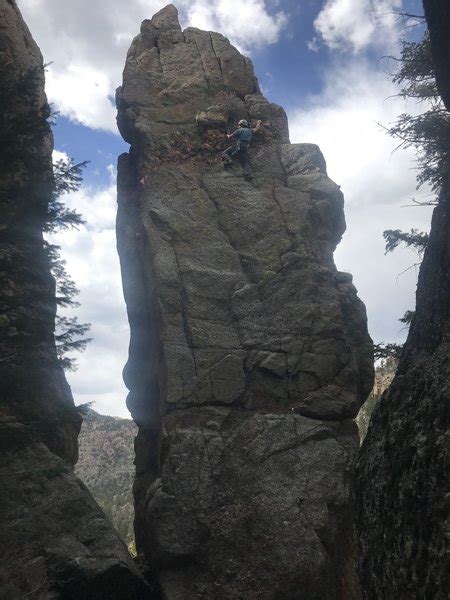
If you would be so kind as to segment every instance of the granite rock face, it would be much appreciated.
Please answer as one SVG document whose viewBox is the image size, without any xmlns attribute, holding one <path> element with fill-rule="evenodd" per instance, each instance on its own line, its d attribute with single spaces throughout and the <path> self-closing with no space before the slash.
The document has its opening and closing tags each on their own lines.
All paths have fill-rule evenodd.
<svg viewBox="0 0 450 600">
<path fill-rule="evenodd" d="M 44 90 L 44 73 L 42 56 L 19 12 L 16 3 L 2 0 L 0 4 L 0 76 L 2 81 L 0 142 L 2 150 L 0 160 L 0 272 L 0 353 L 2 357 L 0 364 L 0 405 L 2 414 L 16 417 L 23 422 L 41 424 L 58 412 L 72 417 L 54 422 L 48 433 L 40 427 L 42 440 L 54 452 L 72 464 L 77 461 L 77 437 L 81 423 L 80 415 L 75 412 L 72 395 L 56 356 L 54 334 L 56 308 L 55 282 L 50 272 L 50 259 L 43 242 L 43 231 L 53 183 L 52 164 L 53 139 L 46 120 L 49 110 Z"/>
<path fill-rule="evenodd" d="M 37 441 L 26 426 L 10 419 L 1 419 L 0 424 L 0 476 L 2 483 L 0 502 L 1 525 L 0 532 L 0 576 L 2 600 L 17 600 L 23 598 L 57 600 L 74 600 L 82 598 L 97 600 L 151 599 L 150 593 L 121 540 L 83 483 L 76 477 L 68 464 L 48 450 L 44 444 Z"/>
<path fill-rule="evenodd" d="M 420 269 L 416 299 L 416 311 L 394 380 L 375 410 L 358 459 L 355 479 L 356 515 L 361 581 L 365 598 L 372 600 L 396 598 L 442 600 L 448 597 L 449 492 L 448 487 L 448 409 L 450 401 L 450 171 L 449 165 L 432 219 L 429 242 Z M 448 56 L 450 29 L 448 3 L 432 0 L 424 0 L 424 6 L 429 28 L 433 60 L 444 103 L 449 111 L 450 70 L 442 57 Z"/>
<path fill-rule="evenodd" d="M 418 282 L 416 312 L 394 381 L 384 395 L 374 412 L 358 459 L 355 479 L 356 511 L 361 580 L 367 600 L 395 598 L 443 600 L 448 597 L 447 573 L 448 563 L 448 410 L 450 399 L 450 299 L 450 188 L 448 183 L 434 212 L 429 242 L 422 264 Z"/>
<path fill-rule="evenodd" d="M 52 155 L 53 143 L 47 120 L 49 111 L 44 91 L 44 72 L 42 56 L 13 0 L 0 0 L 0 278 L 0 595 L 3 600 L 36 599 L 115 598 L 143 598 L 147 588 L 121 541 L 85 487 L 73 474 L 73 465 L 77 459 L 77 439 L 81 418 L 75 408 L 71 392 L 57 359 L 54 336 L 56 304 L 55 283 L 50 271 L 50 257 L 43 240 L 43 230 L 48 218 L 48 207 L 53 187 Z"/>
<path fill-rule="evenodd" d="M 290 144 L 285 112 L 262 97 L 251 64 L 222 35 L 191 28 L 181 31 L 175 8 L 171 4 L 143 24 L 128 53 L 122 87 L 117 90 L 118 124 L 123 137 L 132 145 L 129 153 L 119 158 L 117 235 L 131 332 L 130 353 L 123 377 L 130 391 L 127 403 L 140 429 L 136 444 L 136 531 L 138 548 L 144 552 L 164 599 L 188 598 L 340 598 L 344 593 L 342 581 L 350 535 L 349 478 L 358 440 L 352 420 L 371 388 L 373 377 L 372 348 L 367 329 L 365 310 L 347 273 L 337 273 L 332 254 L 344 231 L 343 197 L 338 186 L 326 176 L 325 160 L 313 144 Z M 219 161 L 226 134 L 242 118 L 264 121 L 263 129 L 254 136 L 250 151 L 254 180 L 247 181 L 238 162 L 226 171 Z"/>
</svg>

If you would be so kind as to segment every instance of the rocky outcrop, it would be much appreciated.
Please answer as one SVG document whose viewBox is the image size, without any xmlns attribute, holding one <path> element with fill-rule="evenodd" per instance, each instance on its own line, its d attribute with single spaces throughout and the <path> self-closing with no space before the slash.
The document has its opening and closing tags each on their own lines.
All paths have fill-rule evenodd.
<svg viewBox="0 0 450 600">
<path fill-rule="evenodd" d="M 371 388 L 373 377 L 372 346 L 367 331 L 365 308 L 357 297 L 350 274 L 336 272 L 332 254 L 345 228 L 342 193 L 326 174 L 325 161 L 316 145 L 289 143 L 286 113 L 261 95 L 252 65 L 222 35 L 191 28 L 181 31 L 175 7 L 169 5 L 143 24 L 128 53 L 122 87 L 117 91 L 118 123 L 123 136 L 131 145 L 130 153 L 119 157 L 118 246 L 131 331 L 130 354 L 123 376 L 129 389 L 128 406 L 140 428 L 136 444 L 136 531 L 138 550 L 144 553 L 163 599 L 352 598 L 344 582 L 350 536 L 349 479 L 358 439 L 353 419 Z M 226 172 L 219 161 L 227 128 L 233 128 L 240 118 L 265 122 L 250 147 L 254 180 L 246 181 L 238 163 Z"/>
<path fill-rule="evenodd" d="M 52 139 L 47 121 L 49 110 L 44 91 L 44 73 L 42 57 L 14 2 L 10 0 L 0 0 L 0 261 L 0 482 L 0 565 L 1 597 L 6 600 L 76 598 L 105 599 L 142 598 L 146 588 L 125 547 L 83 484 L 74 476 L 72 466 L 77 458 L 77 439 L 81 418 L 75 408 L 70 390 L 56 356 L 54 333 L 56 307 L 55 284 L 50 272 L 50 254 L 43 241 L 43 230 L 49 218 L 49 202 L 53 196 Z"/>
<path fill-rule="evenodd" d="M 44 73 L 42 56 L 19 12 L 15 2 L 1 0 L 0 5 L 0 73 L 2 84 L 0 99 L 1 124 L 0 129 L 1 156 L 0 161 L 0 268 L 1 272 L 0 309 L 0 375 L 2 383 L 0 390 L 1 414 L 15 417 L 34 426 L 43 441 L 52 451 L 72 464 L 77 461 L 77 438 L 82 418 L 75 410 L 72 395 L 56 356 L 54 335 L 56 306 L 54 280 L 50 272 L 50 253 L 43 243 L 43 229 L 48 220 L 48 207 L 53 187 L 52 157 L 53 141 L 47 119 L 50 113 L 44 91 Z"/>
<path fill-rule="evenodd" d="M 115 600 L 152 598 L 127 552 L 126 548 L 83 483 L 75 477 L 69 465 L 51 452 L 31 434 L 23 424 L 2 419 L 0 423 L 0 477 L 2 484 L 0 503 L 1 524 L 0 533 L 0 575 L 2 600 L 15 600 L 26 598 L 37 600 L 42 598 L 72 600 L 84 598 L 91 600 Z"/>
<path fill-rule="evenodd" d="M 358 461 L 355 485 L 361 578 L 367 599 L 398 597 L 402 599 L 421 598 L 439 600 L 447 597 L 446 559 L 448 498 L 446 498 L 448 449 L 447 430 L 450 379 L 449 356 L 450 351 L 449 308 L 450 289 L 449 284 L 450 195 L 447 188 L 442 192 L 439 205 L 434 212 L 429 244 L 420 271 L 417 294 L 416 313 L 394 381 L 375 409 Z"/>
<path fill-rule="evenodd" d="M 447 572 L 448 532 L 448 410 L 450 395 L 450 188 L 449 168 L 433 215 L 429 241 L 419 273 L 416 301 L 416 311 L 394 380 L 375 410 L 357 464 L 355 485 L 361 580 L 366 599 L 394 598 L 443 600 L 448 597 Z M 440 76 L 442 89 L 449 89 L 450 75 L 447 62 Z M 428 13 L 440 5 L 445 10 L 447 3 L 423 2 Z M 448 20 L 439 21 L 447 34 L 443 33 L 439 39 L 448 45 Z M 432 43 L 435 28 L 439 23 L 436 19 L 430 32 Z M 434 63 L 439 69 L 440 59 Z"/>
</svg>

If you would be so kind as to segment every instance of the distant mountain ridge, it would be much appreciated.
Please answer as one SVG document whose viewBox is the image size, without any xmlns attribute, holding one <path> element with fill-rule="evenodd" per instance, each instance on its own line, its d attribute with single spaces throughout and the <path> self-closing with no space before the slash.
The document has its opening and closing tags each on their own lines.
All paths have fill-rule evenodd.
<svg viewBox="0 0 450 600">
<path fill-rule="evenodd" d="M 88 487 L 92 494 L 128 547 L 134 541 L 134 531 L 133 527 L 134 511 L 132 489 L 134 477 L 134 439 L 138 430 L 133 420 L 100 414 L 90 408 L 84 417 L 79 439 L 79 460 L 74 471 Z M 388 360 L 376 368 L 374 387 L 367 401 L 363 406 L 356 420 L 359 428 L 361 437 L 365 437 L 373 409 L 384 391 L 392 381 L 396 368 L 396 361 Z"/>
<path fill-rule="evenodd" d="M 134 515 L 132 492 L 134 473 L 134 439 L 138 429 L 132 419 L 126 419 L 99 414 L 90 408 L 84 418 L 79 438 L 79 459 L 75 471 L 77 476 L 81 478 L 118 532 L 128 546 L 134 539 L 133 523 Z"/>
</svg>

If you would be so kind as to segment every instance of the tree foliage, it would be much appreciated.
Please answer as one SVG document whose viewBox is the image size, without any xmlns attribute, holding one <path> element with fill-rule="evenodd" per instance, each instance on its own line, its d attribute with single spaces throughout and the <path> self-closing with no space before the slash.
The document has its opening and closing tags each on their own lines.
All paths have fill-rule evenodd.
<svg viewBox="0 0 450 600">
<path fill-rule="evenodd" d="M 386 230 L 383 232 L 383 236 L 386 242 L 385 249 L 386 254 L 393 251 L 402 244 L 406 247 L 409 247 L 415 249 L 419 255 L 422 255 L 428 243 L 429 237 L 428 233 L 413 228 L 408 232 L 404 232 L 398 229 L 394 230 Z"/>
<path fill-rule="evenodd" d="M 65 369 L 72 370 L 75 368 L 74 361 L 66 355 L 75 351 L 83 351 L 92 338 L 85 337 L 91 326 L 91 323 L 79 323 L 77 317 L 66 317 L 57 315 L 56 322 L 55 340 L 57 355 L 60 363 Z"/>
<path fill-rule="evenodd" d="M 417 177 L 418 187 L 427 182 L 431 187 L 432 191 L 438 193 L 441 187 L 448 168 L 450 152 L 450 115 L 444 106 L 437 89 L 431 54 L 429 35 L 427 31 L 420 41 L 403 41 L 400 58 L 396 58 L 398 68 L 391 79 L 400 87 L 399 96 L 406 99 L 416 100 L 424 110 L 418 114 L 403 113 L 399 116 L 394 124 L 387 129 L 388 134 L 400 140 L 399 147 L 407 148 L 413 147 L 417 153 L 418 173 Z"/>
<path fill-rule="evenodd" d="M 63 229 L 76 228 L 84 223 L 84 221 L 79 213 L 74 210 L 69 210 L 61 199 L 61 196 L 69 192 L 78 190 L 82 181 L 82 171 L 87 166 L 87 161 L 75 164 L 72 159 L 60 159 L 53 164 L 53 175 L 54 179 L 44 227 L 44 232 L 52 232 Z"/>
<path fill-rule="evenodd" d="M 374 360 L 386 359 L 390 358 L 399 359 L 402 351 L 403 345 L 395 343 L 389 343 L 381 342 L 374 345 Z"/>
<path fill-rule="evenodd" d="M 46 232 L 52 232 L 63 229 L 77 228 L 84 222 L 80 214 L 67 208 L 61 198 L 64 194 L 78 190 L 82 181 L 82 172 L 88 162 L 76 163 L 71 159 L 61 159 L 53 163 L 54 185 L 51 200 L 49 204 Z M 76 362 L 68 354 L 84 351 L 87 345 L 92 339 L 85 336 L 91 327 L 91 323 L 80 323 L 77 317 L 66 317 L 57 314 L 55 328 L 55 340 L 57 355 L 61 366 L 67 370 L 75 370 Z M 63 308 L 80 306 L 75 299 L 79 291 L 66 270 L 66 262 L 60 257 L 60 247 L 46 242 L 46 247 L 49 255 L 51 270 L 56 282 L 56 290 L 55 299 L 58 306 Z"/>
<path fill-rule="evenodd" d="M 404 313 L 403 317 L 400 318 L 399 321 L 409 326 L 412 322 L 412 321 L 415 316 L 415 311 L 408 310 Z"/>
<path fill-rule="evenodd" d="M 426 30 L 420 41 L 403 41 L 401 49 L 400 57 L 388 57 L 397 64 L 397 68 L 391 79 L 400 87 L 399 97 L 415 102 L 422 109 L 415 114 L 402 113 L 391 127 L 385 128 L 390 135 L 400 141 L 399 147 L 416 149 L 418 172 L 417 179 L 418 187 L 427 182 L 434 193 L 438 194 L 448 171 L 450 156 L 450 115 L 443 104 L 437 88 L 432 59 L 429 34 Z M 429 238 L 428 233 L 412 228 L 408 233 L 397 229 L 388 229 L 383 232 L 386 254 L 401 246 L 414 249 L 421 258 L 428 244 Z M 375 346 L 375 359 L 398 358 L 401 353 L 402 345 L 381 342 Z M 410 326 L 415 313 L 409 309 L 399 321 Z M 414 15 L 415 23 L 423 23 L 425 18 Z M 435 204 L 434 200 L 424 204 Z"/>
<path fill-rule="evenodd" d="M 44 73 L 43 68 L 32 68 L 18 75 L 11 65 L 2 63 L 0 68 L 0 145 L 2 149 L 0 156 L 0 207 L 2 216 L 0 268 L 4 274 L 5 287 L 1 307 L 4 339 L 8 339 L 8 356 L 23 367 L 36 359 L 31 356 L 34 350 L 39 353 L 39 361 L 53 361 L 55 354 L 48 334 L 54 326 L 55 286 L 56 290 L 56 304 L 61 307 L 76 306 L 75 298 L 78 290 L 66 271 L 59 247 L 42 240 L 42 234 L 80 226 L 84 221 L 77 211 L 68 209 L 61 197 L 66 193 L 78 189 L 82 180 L 82 171 L 87 162 L 75 164 L 72 159 L 58 160 L 53 166 L 45 149 L 51 138 L 51 127 L 57 117 L 42 97 Z M 56 340 L 61 364 L 68 367 L 72 364 L 70 359 L 65 358 L 64 351 L 84 348 L 88 340 L 81 341 L 88 329 L 88 324 L 79 324 L 77 320 L 58 317 Z M 51 285 L 48 276 L 49 266 L 56 285 Z"/>
<path fill-rule="evenodd" d="M 72 159 L 60 159 L 53 164 L 54 182 L 50 201 L 48 207 L 46 225 L 43 231 L 50 232 L 65 229 L 77 228 L 84 222 L 80 214 L 67 208 L 61 198 L 64 194 L 78 190 L 82 181 L 82 171 L 88 162 L 75 164 Z M 76 351 L 80 352 L 84 351 L 87 345 L 93 339 L 85 337 L 91 326 L 91 323 L 79 323 L 78 317 L 68 317 L 57 315 L 55 326 L 55 341 L 57 354 L 60 365 L 66 370 L 74 370 L 76 366 L 75 360 L 67 355 Z M 79 291 L 65 268 L 66 262 L 60 257 L 60 247 L 46 242 L 45 247 L 48 253 L 52 273 L 55 279 L 56 287 L 55 301 L 58 307 L 66 308 L 80 306 L 75 299 Z"/>
</svg>

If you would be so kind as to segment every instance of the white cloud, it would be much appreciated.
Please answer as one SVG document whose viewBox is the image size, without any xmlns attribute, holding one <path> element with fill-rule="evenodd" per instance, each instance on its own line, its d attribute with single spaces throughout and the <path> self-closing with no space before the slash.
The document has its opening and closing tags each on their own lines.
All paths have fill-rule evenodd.
<svg viewBox="0 0 450 600">
<path fill-rule="evenodd" d="M 94 401 L 93 408 L 100 412 L 130 417 L 125 405 L 127 391 L 122 380 L 122 370 L 127 359 L 129 331 L 122 291 L 119 261 L 116 250 L 115 224 L 116 208 L 116 194 L 113 167 L 108 167 L 112 179 L 110 187 L 98 190 L 84 188 L 65 197 L 66 204 L 81 213 L 86 221 L 86 225 L 77 230 L 63 232 L 50 236 L 52 242 L 61 246 L 61 255 L 67 262 L 67 269 L 80 291 L 80 307 L 65 311 L 68 316 L 76 315 L 80 322 L 89 322 L 93 325 L 88 337 L 94 338 L 84 353 L 73 355 L 78 364 L 78 371 L 66 373 L 77 404 Z M 54 158 L 64 158 L 65 154 L 55 150 Z"/>
<path fill-rule="evenodd" d="M 53 149 L 52 157 L 53 163 L 55 163 L 60 160 L 68 161 L 69 159 L 68 155 L 64 152 L 56 149 Z"/>
<path fill-rule="evenodd" d="M 74 2 L 66 2 L 59 0 L 18 0 L 19 6 L 27 23 L 43 53 L 45 62 L 51 63 L 47 75 L 47 92 L 50 100 L 61 114 L 89 127 L 107 130 L 117 133 L 114 108 L 109 99 L 121 83 L 122 73 L 128 48 L 133 38 L 139 31 L 141 20 L 148 18 L 167 4 L 167 0 L 129 0 L 125 8 L 121 0 L 109 0 L 106 7 L 102 0 L 78 0 Z M 286 16 L 281 10 L 272 15 L 268 12 L 265 0 L 242 0 L 238 7 L 229 0 L 177 0 L 176 4 L 180 12 L 180 20 L 183 27 L 192 26 L 220 31 L 242 49 L 256 48 L 276 42 L 287 21 Z"/>
<path fill-rule="evenodd" d="M 424 199 L 428 190 L 416 191 L 414 152 L 401 150 L 391 154 L 397 143 L 378 127 L 376 120 L 386 124 L 393 121 L 397 115 L 407 109 L 411 110 L 415 107 L 406 107 L 397 99 L 386 99 L 396 91 L 392 83 L 387 80 L 384 73 L 376 72 L 362 61 L 351 60 L 336 65 L 328 72 L 323 93 L 313 99 L 309 108 L 290 113 L 291 140 L 295 142 L 310 142 L 318 144 L 325 156 L 329 175 L 342 187 L 346 203 L 347 232 L 334 255 L 338 268 L 352 273 L 360 295 L 368 309 L 370 332 L 376 341 L 391 341 L 404 339 L 406 332 L 398 321 L 405 311 L 414 308 L 417 271 L 412 268 L 402 275 L 398 275 L 419 259 L 412 251 L 399 249 L 385 257 L 382 233 L 385 229 L 409 229 L 413 227 L 428 230 L 431 213 L 429 208 L 401 208 L 411 203 L 411 196 Z"/>
<path fill-rule="evenodd" d="M 54 103 L 60 113 L 88 127 L 109 130 L 116 132 L 117 128 L 115 122 L 116 109 L 108 98 L 112 93 L 110 80 L 106 74 L 86 66 L 71 64 L 63 72 L 52 66 L 48 67 L 46 75 L 46 91 L 50 101 Z"/>
<path fill-rule="evenodd" d="M 268 13 L 264 2 L 260 0 L 245 0 L 239 3 L 239 7 L 229 0 L 194 0 L 190 4 L 187 14 L 187 22 L 191 25 L 202 29 L 218 31 L 226 35 L 238 47 L 248 53 L 251 48 L 257 48 L 267 44 L 275 43 L 278 39 L 281 31 L 287 24 L 287 16 L 283 11 L 279 11 L 273 16 Z"/>
<path fill-rule="evenodd" d="M 389 47 L 395 45 L 398 39 L 397 19 L 393 13 L 401 8 L 402 0 L 327 0 L 314 22 L 315 29 L 329 48 L 335 50 L 351 51 L 357 53 L 371 44 L 383 47 Z"/>
<path fill-rule="evenodd" d="M 316 36 L 314 36 L 311 40 L 307 41 L 307 45 L 306 43 L 308 49 L 314 52 L 318 52 L 320 48 L 320 45 L 318 41 Z"/>
</svg>

